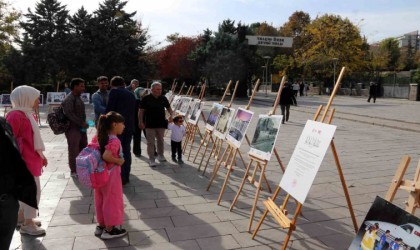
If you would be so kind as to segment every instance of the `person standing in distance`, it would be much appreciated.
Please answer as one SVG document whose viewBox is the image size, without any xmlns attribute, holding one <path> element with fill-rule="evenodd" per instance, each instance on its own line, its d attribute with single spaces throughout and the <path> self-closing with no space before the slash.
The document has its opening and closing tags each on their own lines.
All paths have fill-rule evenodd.
<svg viewBox="0 0 420 250">
<path fill-rule="evenodd" d="M 64 133 L 67 139 L 68 149 L 68 159 L 72 177 L 76 177 L 76 158 L 82 149 L 87 146 L 87 128 L 89 127 L 86 121 L 85 105 L 82 100 L 80 96 L 85 90 L 84 80 L 80 78 L 73 78 L 70 83 L 70 87 L 72 91 L 69 95 L 67 95 L 62 104 L 63 110 L 66 116 L 70 121 L 70 128 Z"/>
<path fill-rule="evenodd" d="M 109 84 L 108 79 L 106 76 L 100 76 L 97 78 L 98 90 L 92 96 L 92 102 L 94 107 L 95 119 L 95 125 L 96 125 L 100 115 L 105 114 L 106 108 L 108 101 L 109 92 L 108 89 Z"/>
<path fill-rule="evenodd" d="M 127 86 L 126 89 L 132 93 L 133 95 L 135 90 L 139 85 L 139 81 L 137 79 L 133 79 L 130 83 L 131 84 Z"/>
<path fill-rule="evenodd" d="M 122 115 L 125 120 L 124 124 L 125 128 L 122 134 L 118 135 L 119 141 L 120 139 L 125 161 L 121 167 L 121 176 L 123 185 L 129 183 L 129 177 L 131 170 L 131 164 L 132 160 L 131 155 L 131 142 L 133 135 L 135 123 L 135 105 L 136 101 L 134 95 L 129 91 L 125 87 L 125 83 L 124 79 L 120 76 L 114 76 L 111 80 L 111 90 L 109 94 L 108 103 L 106 109 L 106 113 L 113 111 L 118 113 Z"/>
<path fill-rule="evenodd" d="M 168 122 L 165 118 L 165 107 L 170 114 L 170 120 L 172 120 L 173 112 L 170 106 L 169 102 L 166 97 L 162 96 L 162 85 L 158 82 L 154 82 L 151 86 L 151 94 L 146 96 L 141 100 L 139 114 L 139 129 L 146 129 L 147 148 L 147 152 L 149 157 L 149 165 L 152 167 L 156 167 L 154 151 L 155 139 L 157 142 L 157 159 L 161 162 L 165 162 L 166 160 L 164 156 L 164 133 L 168 125 Z"/>
</svg>

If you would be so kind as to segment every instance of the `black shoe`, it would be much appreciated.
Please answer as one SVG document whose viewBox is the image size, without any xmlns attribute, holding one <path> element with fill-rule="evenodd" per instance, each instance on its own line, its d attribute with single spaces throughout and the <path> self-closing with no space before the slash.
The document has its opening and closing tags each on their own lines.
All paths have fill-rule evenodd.
<svg viewBox="0 0 420 250">
<path fill-rule="evenodd" d="M 154 156 L 158 156 L 158 154 L 155 150 L 154 155 Z"/>
<path fill-rule="evenodd" d="M 107 240 L 105 239 L 111 239 L 125 236 L 127 233 L 128 232 L 124 229 L 119 229 L 115 227 L 114 226 L 110 232 L 109 232 L 105 229 L 104 229 L 102 234 L 101 235 L 101 239 Z"/>
<path fill-rule="evenodd" d="M 176 163 L 179 162 L 175 159 L 177 158 L 172 157 L 172 161 Z"/>
<path fill-rule="evenodd" d="M 182 159 L 178 159 L 178 164 L 184 164 L 183 160 Z"/>
</svg>

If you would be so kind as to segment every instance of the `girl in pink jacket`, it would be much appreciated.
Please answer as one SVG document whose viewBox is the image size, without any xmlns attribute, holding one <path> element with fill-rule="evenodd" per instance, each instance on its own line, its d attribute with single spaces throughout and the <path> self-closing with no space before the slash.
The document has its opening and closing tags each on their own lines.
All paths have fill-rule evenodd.
<svg viewBox="0 0 420 250">
<path fill-rule="evenodd" d="M 116 136 L 122 134 L 125 127 L 124 119 L 121 115 L 115 112 L 110 112 L 105 115 L 101 115 L 98 120 L 97 133 L 92 140 L 92 144 L 97 143 L 103 159 L 107 164 L 110 174 L 108 182 L 101 188 L 94 189 L 94 195 L 96 215 L 98 224 L 95 231 L 95 235 L 99 236 L 103 239 L 110 239 L 125 236 L 127 233 L 125 229 L 115 227 L 123 224 L 124 218 L 124 210 L 121 174 L 121 166 L 124 162 L 121 147 L 121 142 Z"/>
<path fill-rule="evenodd" d="M 32 110 L 39 108 L 39 102 L 40 92 L 34 88 L 29 86 L 24 85 L 18 87 L 13 90 L 10 96 L 12 104 L 12 110 L 7 113 L 6 119 L 11 126 L 21 154 L 23 159 L 25 162 L 28 169 L 34 177 L 37 188 L 37 202 L 39 205 L 40 196 L 41 192 L 39 175 L 41 175 L 43 166 L 47 166 L 48 162 L 43 152 L 45 148 L 38 125 L 33 115 Z M 45 235 L 45 230 L 39 227 L 41 223 L 39 220 L 34 220 L 37 214 L 37 210 L 34 208 L 20 201 L 21 208 L 20 215 L 21 218 L 23 213 L 24 221 L 20 228 L 20 233 L 36 236 Z"/>
</svg>

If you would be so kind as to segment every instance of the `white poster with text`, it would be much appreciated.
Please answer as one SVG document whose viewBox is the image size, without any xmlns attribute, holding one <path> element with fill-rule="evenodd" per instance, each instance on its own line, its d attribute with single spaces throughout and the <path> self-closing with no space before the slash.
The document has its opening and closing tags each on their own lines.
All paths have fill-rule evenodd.
<svg viewBox="0 0 420 250">
<path fill-rule="evenodd" d="M 298 201 L 303 204 L 311 187 L 317 173 L 336 130 L 336 126 L 310 120 L 308 120 L 299 139 L 279 186 L 287 192 Z"/>
</svg>

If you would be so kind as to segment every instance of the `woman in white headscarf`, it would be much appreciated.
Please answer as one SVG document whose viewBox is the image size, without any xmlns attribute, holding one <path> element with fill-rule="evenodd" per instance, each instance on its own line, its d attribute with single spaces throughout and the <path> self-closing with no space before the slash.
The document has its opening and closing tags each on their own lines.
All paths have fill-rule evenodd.
<svg viewBox="0 0 420 250">
<path fill-rule="evenodd" d="M 28 169 L 34 177 L 37 188 L 37 202 L 39 205 L 40 195 L 41 193 L 39 177 L 42 173 L 42 167 L 47 166 L 48 162 L 43 153 L 45 148 L 38 125 L 33 115 L 33 110 L 39 108 L 39 100 L 40 92 L 34 88 L 29 86 L 24 85 L 18 87 L 13 90 L 10 96 L 12 104 L 12 109 L 6 114 L 6 119 L 11 126 L 21 154 L 23 159 L 25 162 Z M 21 203 L 21 209 L 23 210 L 24 222 L 21 226 L 20 231 L 23 234 L 27 234 L 37 236 L 45 234 L 45 230 L 39 227 L 40 225 L 40 220 L 34 220 L 37 214 L 37 210 L 34 208 L 22 202 Z"/>
</svg>

